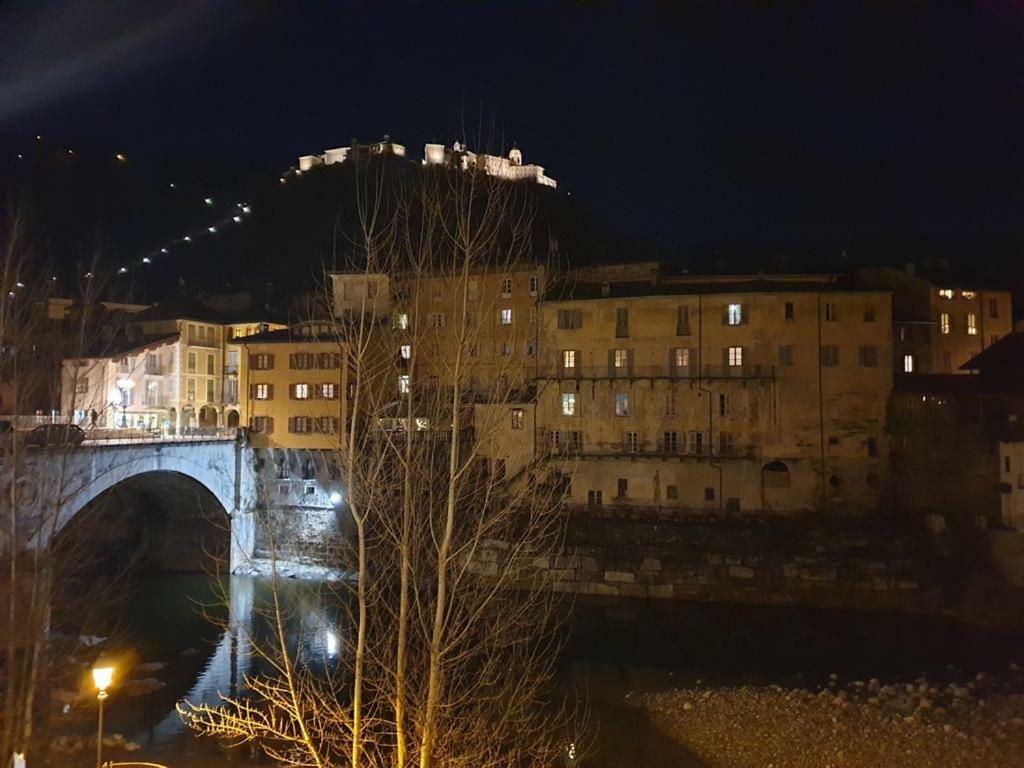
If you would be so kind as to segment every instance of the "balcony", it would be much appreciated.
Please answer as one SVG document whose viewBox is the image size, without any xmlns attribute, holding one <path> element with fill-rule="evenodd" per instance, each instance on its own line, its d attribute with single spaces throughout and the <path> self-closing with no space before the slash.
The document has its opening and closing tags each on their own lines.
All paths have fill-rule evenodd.
<svg viewBox="0 0 1024 768">
<path fill-rule="evenodd" d="M 605 366 L 576 366 L 572 368 L 565 368 L 560 366 L 539 368 L 538 377 L 546 379 L 628 380 L 645 379 L 693 380 L 702 379 L 775 379 L 775 369 L 774 365 L 743 365 L 737 366 L 713 365 L 673 367 L 657 365 L 645 366 L 624 366 L 620 367 L 604 365 Z"/>
<path fill-rule="evenodd" d="M 201 338 L 190 333 L 187 338 L 187 346 L 210 348 L 219 348 L 220 344 L 216 338 Z"/>
<path fill-rule="evenodd" d="M 758 460 L 760 456 L 760 446 L 752 445 L 702 446 L 693 448 L 687 445 L 674 446 L 661 444 L 649 446 L 642 444 L 638 445 L 633 449 L 625 443 L 608 443 L 601 445 L 583 445 L 561 443 L 555 446 L 545 439 L 537 442 L 537 454 L 554 458 L 655 460 L 662 461 L 674 460 L 679 461 Z"/>
</svg>

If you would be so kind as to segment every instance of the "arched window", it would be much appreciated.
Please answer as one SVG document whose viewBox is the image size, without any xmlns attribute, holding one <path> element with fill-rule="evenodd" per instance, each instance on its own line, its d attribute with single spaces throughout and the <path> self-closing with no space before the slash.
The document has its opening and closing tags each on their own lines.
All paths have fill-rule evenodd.
<svg viewBox="0 0 1024 768">
<path fill-rule="evenodd" d="M 763 481 L 765 487 L 790 487 L 790 473 L 786 464 L 778 460 L 773 460 L 764 465 L 762 469 Z"/>
</svg>

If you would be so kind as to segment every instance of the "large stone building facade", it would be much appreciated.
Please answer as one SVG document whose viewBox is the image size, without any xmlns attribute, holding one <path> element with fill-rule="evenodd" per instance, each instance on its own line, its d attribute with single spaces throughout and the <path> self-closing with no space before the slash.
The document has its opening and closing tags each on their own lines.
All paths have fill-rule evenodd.
<svg viewBox="0 0 1024 768">
<path fill-rule="evenodd" d="M 576 284 L 542 304 L 540 314 L 541 353 L 537 381 L 537 449 L 561 455 L 572 478 L 570 501 L 583 506 L 611 505 L 721 511 L 865 510 L 877 506 L 887 479 L 885 404 L 892 386 L 889 296 L 883 292 L 850 290 L 833 278 L 737 278 L 733 277 Z"/>
</svg>

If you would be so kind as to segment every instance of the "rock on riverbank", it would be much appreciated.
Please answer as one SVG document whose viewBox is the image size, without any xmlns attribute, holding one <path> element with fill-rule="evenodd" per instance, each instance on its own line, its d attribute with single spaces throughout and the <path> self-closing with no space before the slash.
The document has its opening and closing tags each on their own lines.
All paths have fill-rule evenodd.
<svg viewBox="0 0 1024 768">
<path fill-rule="evenodd" d="M 922 768 L 982 768 L 1024 766 L 1024 677 L 1016 667 L 996 678 L 983 674 L 938 682 L 921 677 L 913 681 L 886 684 L 878 680 L 842 682 L 834 675 L 828 684 L 811 690 L 776 686 L 702 687 L 642 695 L 634 702 L 647 709 L 654 726 L 698 755 L 711 768 Z"/>
</svg>

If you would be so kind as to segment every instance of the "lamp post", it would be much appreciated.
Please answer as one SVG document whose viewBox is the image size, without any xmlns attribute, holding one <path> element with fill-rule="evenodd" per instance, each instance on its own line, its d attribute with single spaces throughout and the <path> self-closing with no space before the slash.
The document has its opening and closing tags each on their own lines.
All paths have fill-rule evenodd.
<svg viewBox="0 0 1024 768">
<path fill-rule="evenodd" d="M 122 378 L 117 381 L 116 384 L 120 394 L 120 401 L 122 409 L 122 427 L 128 427 L 126 410 L 129 403 L 130 393 L 135 384 L 133 380 L 129 378 Z"/>
<path fill-rule="evenodd" d="M 94 667 L 92 671 L 93 681 L 97 690 L 98 708 L 98 721 L 96 755 L 96 767 L 101 768 L 102 764 L 103 715 L 103 704 L 108 695 L 107 690 L 111 684 L 114 671 L 113 667 L 108 666 L 106 667 Z"/>
</svg>

